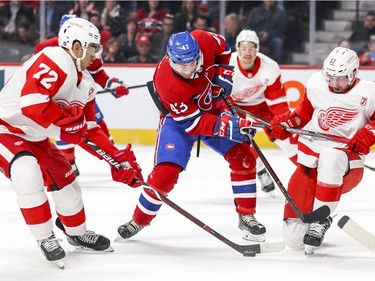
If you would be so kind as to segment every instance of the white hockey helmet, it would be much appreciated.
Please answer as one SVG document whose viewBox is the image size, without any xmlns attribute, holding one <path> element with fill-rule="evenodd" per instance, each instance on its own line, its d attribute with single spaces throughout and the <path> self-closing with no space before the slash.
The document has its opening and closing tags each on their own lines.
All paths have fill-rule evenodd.
<svg viewBox="0 0 375 281">
<path fill-rule="evenodd" d="M 238 35 L 236 38 L 236 48 L 238 51 L 239 44 L 242 42 L 251 42 L 255 44 L 256 46 L 256 51 L 259 51 L 259 39 L 256 33 L 257 32 L 255 32 L 251 30 L 242 30 Z"/>
<path fill-rule="evenodd" d="M 324 62 L 322 72 L 325 77 L 328 84 L 329 84 L 329 80 L 327 76 L 328 75 L 332 77 L 347 76 L 349 80 L 349 86 L 351 86 L 355 80 L 356 74 L 355 70 L 358 70 L 359 64 L 359 59 L 355 51 L 346 48 L 340 47 L 336 47 L 327 57 Z"/>
<path fill-rule="evenodd" d="M 95 25 L 88 21 L 82 18 L 74 17 L 76 18 L 71 18 L 65 21 L 60 28 L 58 36 L 58 42 L 61 47 L 71 50 L 74 42 L 78 40 L 85 51 L 90 46 L 95 47 L 95 53 L 98 54 L 102 49 L 100 42 L 101 37 L 98 29 Z"/>
</svg>

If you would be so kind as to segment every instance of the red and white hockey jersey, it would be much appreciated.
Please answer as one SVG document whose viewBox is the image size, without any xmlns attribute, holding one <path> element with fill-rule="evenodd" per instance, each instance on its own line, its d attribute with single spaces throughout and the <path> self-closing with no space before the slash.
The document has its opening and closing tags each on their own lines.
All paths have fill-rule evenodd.
<svg viewBox="0 0 375 281">
<path fill-rule="evenodd" d="M 58 138 L 60 133 L 60 128 L 52 124 L 66 115 L 63 109 L 72 105 L 77 105 L 84 108 L 85 116 L 87 121 L 94 121 L 94 105 L 85 107 L 87 103 L 93 103 L 95 96 L 95 85 L 92 77 L 87 70 L 78 73 L 74 62 L 67 52 L 59 47 L 48 47 L 31 58 L 22 65 L 6 84 L 0 93 L 0 133 L 8 133 L 16 135 L 30 141 L 39 141 L 49 137 Z"/>
<path fill-rule="evenodd" d="M 356 132 L 366 125 L 371 120 L 375 120 L 375 82 L 362 80 L 357 78 L 354 85 L 347 92 L 339 94 L 332 92 L 328 86 L 321 72 L 312 75 L 307 82 L 307 91 L 305 97 L 299 105 L 296 110 L 297 115 L 304 121 L 310 121 L 303 127 L 305 129 L 320 133 L 329 134 L 350 139 L 354 136 Z M 301 135 L 300 134 L 298 148 L 298 162 L 308 167 L 314 168 L 317 167 L 318 155 L 323 147 L 334 147 L 345 148 L 347 144 L 324 140 Z"/>
<path fill-rule="evenodd" d="M 289 109 L 286 93 L 281 80 L 281 75 L 280 68 L 276 62 L 263 54 L 258 52 L 255 61 L 255 67 L 253 71 L 249 72 L 241 68 L 237 52 L 233 52 L 229 64 L 234 66 L 233 87 L 231 97 L 234 103 L 240 106 L 244 106 L 248 107 L 257 105 L 263 102 L 266 102 L 273 114 L 276 115 L 287 112 Z"/>
</svg>

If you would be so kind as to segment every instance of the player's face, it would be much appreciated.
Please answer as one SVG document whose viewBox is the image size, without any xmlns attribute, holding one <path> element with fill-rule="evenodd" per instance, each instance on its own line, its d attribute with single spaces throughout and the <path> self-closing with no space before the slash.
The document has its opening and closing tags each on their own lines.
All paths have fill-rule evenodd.
<svg viewBox="0 0 375 281">
<path fill-rule="evenodd" d="M 250 42 L 241 42 L 239 45 L 237 52 L 242 64 L 249 66 L 252 66 L 254 62 L 257 55 L 257 51 L 256 46 L 254 43 Z"/>
<path fill-rule="evenodd" d="M 81 61 L 81 69 L 83 70 L 87 68 L 96 58 L 100 57 L 99 53 L 101 52 L 101 45 L 91 44 L 90 45 L 86 50 L 85 56 L 84 57 Z"/>
<path fill-rule="evenodd" d="M 349 80 L 347 76 L 338 76 L 338 77 L 327 75 L 327 78 L 329 82 L 329 86 L 332 88 L 335 93 L 342 93 L 346 91 L 350 87 L 349 84 Z"/>
<path fill-rule="evenodd" d="M 174 63 L 171 61 L 170 60 L 170 64 L 174 71 L 186 79 L 191 79 L 194 75 L 195 74 L 198 61 L 197 60 L 193 61 L 193 62 L 185 64 L 180 64 Z"/>
</svg>

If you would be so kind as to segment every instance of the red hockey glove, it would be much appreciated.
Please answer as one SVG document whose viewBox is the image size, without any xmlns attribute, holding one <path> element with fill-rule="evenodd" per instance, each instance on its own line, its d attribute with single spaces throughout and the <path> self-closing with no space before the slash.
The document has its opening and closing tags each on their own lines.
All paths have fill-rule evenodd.
<svg viewBox="0 0 375 281">
<path fill-rule="evenodd" d="M 123 168 L 119 170 L 114 167 L 111 169 L 112 175 L 113 180 L 119 182 L 125 183 L 132 187 L 137 187 L 141 185 L 143 181 L 142 170 L 138 163 L 136 162 L 136 158 L 133 151 L 131 149 L 131 144 L 129 143 L 125 149 L 116 151 L 112 156 L 113 159 L 120 163 Z"/>
<path fill-rule="evenodd" d="M 248 120 L 234 116 L 228 112 L 224 111 L 218 118 L 215 125 L 214 131 L 214 135 L 222 137 L 226 137 L 231 140 L 237 142 L 241 143 L 249 138 L 246 137 L 249 133 L 251 138 L 255 135 L 256 129 L 251 128 L 252 122 Z"/>
<path fill-rule="evenodd" d="M 370 152 L 370 148 L 374 143 L 375 145 L 375 127 L 370 124 L 368 124 L 358 131 L 350 141 L 348 145 L 348 148 L 361 154 L 366 154 L 366 155 Z"/>
<path fill-rule="evenodd" d="M 212 94 L 213 98 L 220 100 L 220 90 L 216 89 L 217 87 L 222 88 L 225 94 L 225 95 L 229 96 L 231 94 L 233 85 L 233 80 L 232 78 L 234 74 L 234 66 L 230 65 L 221 64 L 215 67 L 215 74 L 212 80 L 212 82 L 214 85 L 212 92 L 214 92 Z"/>
<path fill-rule="evenodd" d="M 292 136 L 293 134 L 285 130 L 285 127 L 296 128 L 300 126 L 301 122 L 299 118 L 296 114 L 288 112 L 285 113 L 280 115 L 278 115 L 273 117 L 269 124 L 264 130 L 266 133 L 270 138 L 274 138 L 282 140 L 284 140 Z"/>
<path fill-rule="evenodd" d="M 82 110 L 79 106 L 72 106 L 64 110 L 71 116 L 61 119 L 54 123 L 57 126 L 61 128 L 60 137 L 61 140 L 69 143 L 78 144 L 82 142 L 85 138 L 87 130 L 87 126 L 85 117 Z"/>
<path fill-rule="evenodd" d="M 112 79 L 108 79 L 105 89 L 108 90 L 115 90 L 110 93 L 116 98 L 120 98 L 121 97 L 129 94 L 129 91 L 126 85 L 122 81 L 117 78 L 110 78 Z"/>
</svg>

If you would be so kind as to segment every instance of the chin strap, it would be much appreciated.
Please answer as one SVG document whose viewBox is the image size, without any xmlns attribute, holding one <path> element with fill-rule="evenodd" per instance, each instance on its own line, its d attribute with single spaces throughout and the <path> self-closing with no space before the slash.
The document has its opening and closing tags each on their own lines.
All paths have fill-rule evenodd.
<svg viewBox="0 0 375 281">
<path fill-rule="evenodd" d="M 81 67 L 81 63 L 82 59 L 86 56 L 86 49 L 82 48 L 83 52 L 83 53 L 81 58 L 77 58 L 75 54 L 73 53 L 72 49 L 69 49 L 70 54 L 76 59 L 76 66 L 78 71 L 80 72 L 82 71 Z"/>
</svg>

